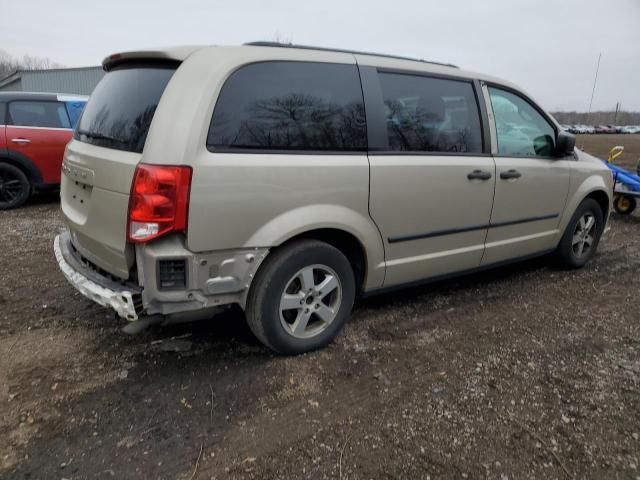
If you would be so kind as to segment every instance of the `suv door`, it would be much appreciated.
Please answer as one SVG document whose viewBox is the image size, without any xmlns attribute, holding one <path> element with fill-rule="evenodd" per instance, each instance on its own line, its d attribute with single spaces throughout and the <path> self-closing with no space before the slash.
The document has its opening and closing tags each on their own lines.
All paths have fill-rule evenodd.
<svg viewBox="0 0 640 480">
<path fill-rule="evenodd" d="M 488 86 L 487 92 L 494 121 L 497 143 L 494 157 L 496 165 L 496 181 L 494 202 L 491 218 L 491 226 L 487 238 L 483 265 L 526 256 L 555 248 L 558 240 L 560 219 L 563 212 L 569 188 L 570 162 L 573 158 L 554 158 L 557 129 L 536 105 L 517 92 L 496 86 Z"/>
<path fill-rule="evenodd" d="M 70 121 L 64 103 L 55 101 L 29 100 L 16 100 L 8 103 L 8 120 L 6 130 L 7 145 L 9 150 L 27 158 L 36 166 L 39 171 L 43 184 L 60 184 L 61 167 L 65 147 L 72 137 L 72 131 Z"/>
<path fill-rule="evenodd" d="M 365 94 L 369 144 L 370 178 L 370 214 L 380 230 L 385 244 L 386 270 L 385 287 L 474 268 L 480 265 L 492 207 L 495 168 L 493 159 L 483 145 L 488 143 L 483 134 L 480 106 L 477 101 L 476 88 L 480 85 L 466 79 L 434 77 L 417 73 L 386 70 L 365 66 L 360 68 Z"/>
</svg>

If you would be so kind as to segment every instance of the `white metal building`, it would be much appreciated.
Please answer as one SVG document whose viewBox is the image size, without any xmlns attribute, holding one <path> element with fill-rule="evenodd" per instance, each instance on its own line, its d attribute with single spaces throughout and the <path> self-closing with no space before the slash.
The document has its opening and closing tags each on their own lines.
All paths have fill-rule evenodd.
<svg viewBox="0 0 640 480">
<path fill-rule="evenodd" d="M 97 66 L 93 67 L 63 68 L 36 70 L 18 70 L 0 78 L 0 91 L 44 92 L 70 94 L 90 95 L 97 84 L 104 74 L 102 67 Z"/>
</svg>

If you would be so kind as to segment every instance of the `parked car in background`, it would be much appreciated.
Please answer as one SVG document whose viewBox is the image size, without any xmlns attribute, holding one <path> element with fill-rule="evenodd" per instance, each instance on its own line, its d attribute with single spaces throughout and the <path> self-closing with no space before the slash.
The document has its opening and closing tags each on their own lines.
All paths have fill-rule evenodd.
<svg viewBox="0 0 640 480">
<path fill-rule="evenodd" d="M 66 144 L 71 140 L 74 128 L 87 101 L 87 97 L 38 93 L 14 92 L 0 92 L 0 210 L 15 208 L 23 204 L 35 190 L 42 190 L 58 186 L 60 182 L 62 161 Z"/>
<path fill-rule="evenodd" d="M 210 318 L 221 306 L 240 305 L 255 336 L 275 351 L 291 355 L 326 346 L 342 329 L 356 297 L 553 252 L 566 268 L 580 268 L 593 256 L 607 221 L 613 184 L 610 172 L 603 162 L 574 148 L 575 139 L 521 89 L 503 80 L 462 70 L 454 66 L 385 55 L 280 44 L 260 43 L 237 47 L 191 47 L 119 53 L 104 59 L 105 75 L 94 91 L 65 154 L 60 204 L 68 228 L 55 239 L 54 252 L 61 271 L 78 291 L 97 303 L 114 309 L 134 332 L 151 324 Z"/>
<path fill-rule="evenodd" d="M 573 129 L 573 133 L 581 134 L 585 134 L 594 133 L 594 128 L 586 125 L 577 124 L 579 125 L 574 125 Z"/>
<path fill-rule="evenodd" d="M 604 134 L 612 134 L 616 133 L 616 130 L 614 126 L 610 125 L 598 125 L 596 126 L 595 127 L 595 133 Z"/>
<path fill-rule="evenodd" d="M 640 126 L 625 126 L 621 128 L 621 133 L 628 134 L 635 134 L 640 133 Z"/>
</svg>

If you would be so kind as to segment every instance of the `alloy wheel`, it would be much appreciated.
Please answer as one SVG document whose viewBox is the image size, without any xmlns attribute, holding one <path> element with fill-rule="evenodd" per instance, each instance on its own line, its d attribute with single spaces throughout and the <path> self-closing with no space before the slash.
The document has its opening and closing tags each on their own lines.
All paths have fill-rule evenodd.
<svg viewBox="0 0 640 480">
<path fill-rule="evenodd" d="M 0 202 L 9 205 L 15 202 L 22 195 L 22 191 L 24 187 L 20 179 L 16 177 L 9 171 L 0 171 Z"/>
<path fill-rule="evenodd" d="M 340 308 L 342 297 L 342 286 L 338 275 L 328 266 L 318 264 L 305 267 L 292 276 L 286 285 L 280 301 L 280 317 L 281 323 L 287 333 L 297 338 L 310 338 L 324 331 L 335 319 Z"/>
<path fill-rule="evenodd" d="M 589 254 L 594 242 L 596 221 L 594 216 L 591 212 L 587 212 L 578 221 L 575 228 L 572 240 L 572 248 L 574 253 L 577 258 L 581 258 Z"/>
</svg>

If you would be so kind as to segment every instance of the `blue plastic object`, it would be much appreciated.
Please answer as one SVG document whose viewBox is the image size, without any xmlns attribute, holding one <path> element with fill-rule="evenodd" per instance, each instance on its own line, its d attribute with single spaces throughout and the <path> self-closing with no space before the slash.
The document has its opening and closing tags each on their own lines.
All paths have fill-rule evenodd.
<svg viewBox="0 0 640 480">
<path fill-rule="evenodd" d="M 629 190 L 633 192 L 638 192 L 640 195 L 640 176 L 615 165 L 610 162 L 605 162 L 609 169 L 614 172 L 614 181 L 623 185 Z"/>
<path fill-rule="evenodd" d="M 69 101 L 65 102 L 71 123 L 71 128 L 75 128 L 83 109 L 87 102 L 78 100 L 79 101 Z"/>
</svg>

